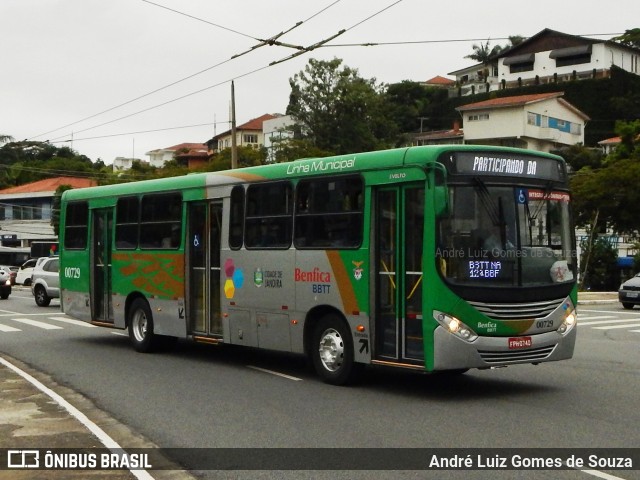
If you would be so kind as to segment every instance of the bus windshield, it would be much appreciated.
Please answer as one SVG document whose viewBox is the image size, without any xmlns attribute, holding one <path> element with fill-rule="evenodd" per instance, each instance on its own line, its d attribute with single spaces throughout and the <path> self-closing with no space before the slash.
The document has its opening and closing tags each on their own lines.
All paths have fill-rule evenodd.
<svg viewBox="0 0 640 480">
<path fill-rule="evenodd" d="M 573 236 L 570 225 L 569 194 L 547 188 L 533 188 L 488 185 L 479 179 L 470 185 L 450 187 L 450 214 L 439 223 L 437 257 L 441 274 L 448 282 L 467 286 L 506 287 L 519 287 L 542 286 L 573 281 L 575 276 L 575 260 L 572 248 Z"/>
</svg>

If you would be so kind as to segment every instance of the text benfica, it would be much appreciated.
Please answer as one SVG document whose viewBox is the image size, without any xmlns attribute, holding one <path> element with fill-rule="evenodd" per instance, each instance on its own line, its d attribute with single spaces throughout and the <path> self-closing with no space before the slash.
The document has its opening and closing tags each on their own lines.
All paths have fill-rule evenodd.
<svg viewBox="0 0 640 480">
<path fill-rule="evenodd" d="M 317 267 L 310 271 L 304 271 L 297 267 L 295 270 L 294 278 L 296 282 L 304 282 L 327 283 L 331 283 L 331 276 L 330 272 L 323 272 Z"/>
</svg>

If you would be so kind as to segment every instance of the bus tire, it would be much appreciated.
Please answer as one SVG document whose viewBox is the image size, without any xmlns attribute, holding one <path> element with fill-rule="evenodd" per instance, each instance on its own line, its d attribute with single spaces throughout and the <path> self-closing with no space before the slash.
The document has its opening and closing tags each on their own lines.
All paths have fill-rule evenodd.
<svg viewBox="0 0 640 480">
<path fill-rule="evenodd" d="M 312 362 L 317 373 L 325 383 L 336 385 L 345 385 L 355 382 L 365 366 L 354 361 L 354 351 L 353 340 L 345 322 L 337 314 L 328 314 L 321 318 L 314 329 L 311 348 L 311 353 Z"/>
<path fill-rule="evenodd" d="M 153 332 L 153 320 L 151 310 L 147 301 L 141 298 L 137 298 L 132 302 L 129 312 L 128 327 L 129 337 L 136 351 L 143 353 L 148 353 L 154 351 L 157 345 L 156 337 Z"/>
</svg>

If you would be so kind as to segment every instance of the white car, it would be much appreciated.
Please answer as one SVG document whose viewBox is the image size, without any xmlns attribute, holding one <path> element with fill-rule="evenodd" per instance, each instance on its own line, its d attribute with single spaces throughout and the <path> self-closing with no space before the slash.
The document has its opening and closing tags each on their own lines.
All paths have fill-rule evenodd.
<svg viewBox="0 0 640 480">
<path fill-rule="evenodd" d="M 33 258 L 28 260 L 18 269 L 15 281 L 16 284 L 21 284 L 28 287 L 31 283 L 31 276 L 35 267 L 43 262 L 47 257 L 41 257 L 39 258 Z"/>
</svg>

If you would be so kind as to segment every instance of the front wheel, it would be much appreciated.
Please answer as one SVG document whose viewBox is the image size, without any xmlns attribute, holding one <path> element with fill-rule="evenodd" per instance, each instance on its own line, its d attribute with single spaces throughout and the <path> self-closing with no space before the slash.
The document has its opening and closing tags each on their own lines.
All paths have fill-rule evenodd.
<svg viewBox="0 0 640 480">
<path fill-rule="evenodd" d="M 626 309 L 630 310 L 634 308 L 634 304 L 630 303 L 628 303 L 624 302 L 625 303 L 621 303 L 625 310 Z"/>
<path fill-rule="evenodd" d="M 45 307 L 49 305 L 52 299 L 47 295 L 45 288 L 38 284 L 34 289 L 35 303 L 40 307 Z"/>
<path fill-rule="evenodd" d="M 345 385 L 354 382 L 363 370 L 364 365 L 354 361 L 354 348 L 351 334 L 344 321 L 334 313 L 321 318 L 314 330 L 311 354 L 313 365 L 319 376 L 327 383 L 335 385 Z"/>
</svg>

